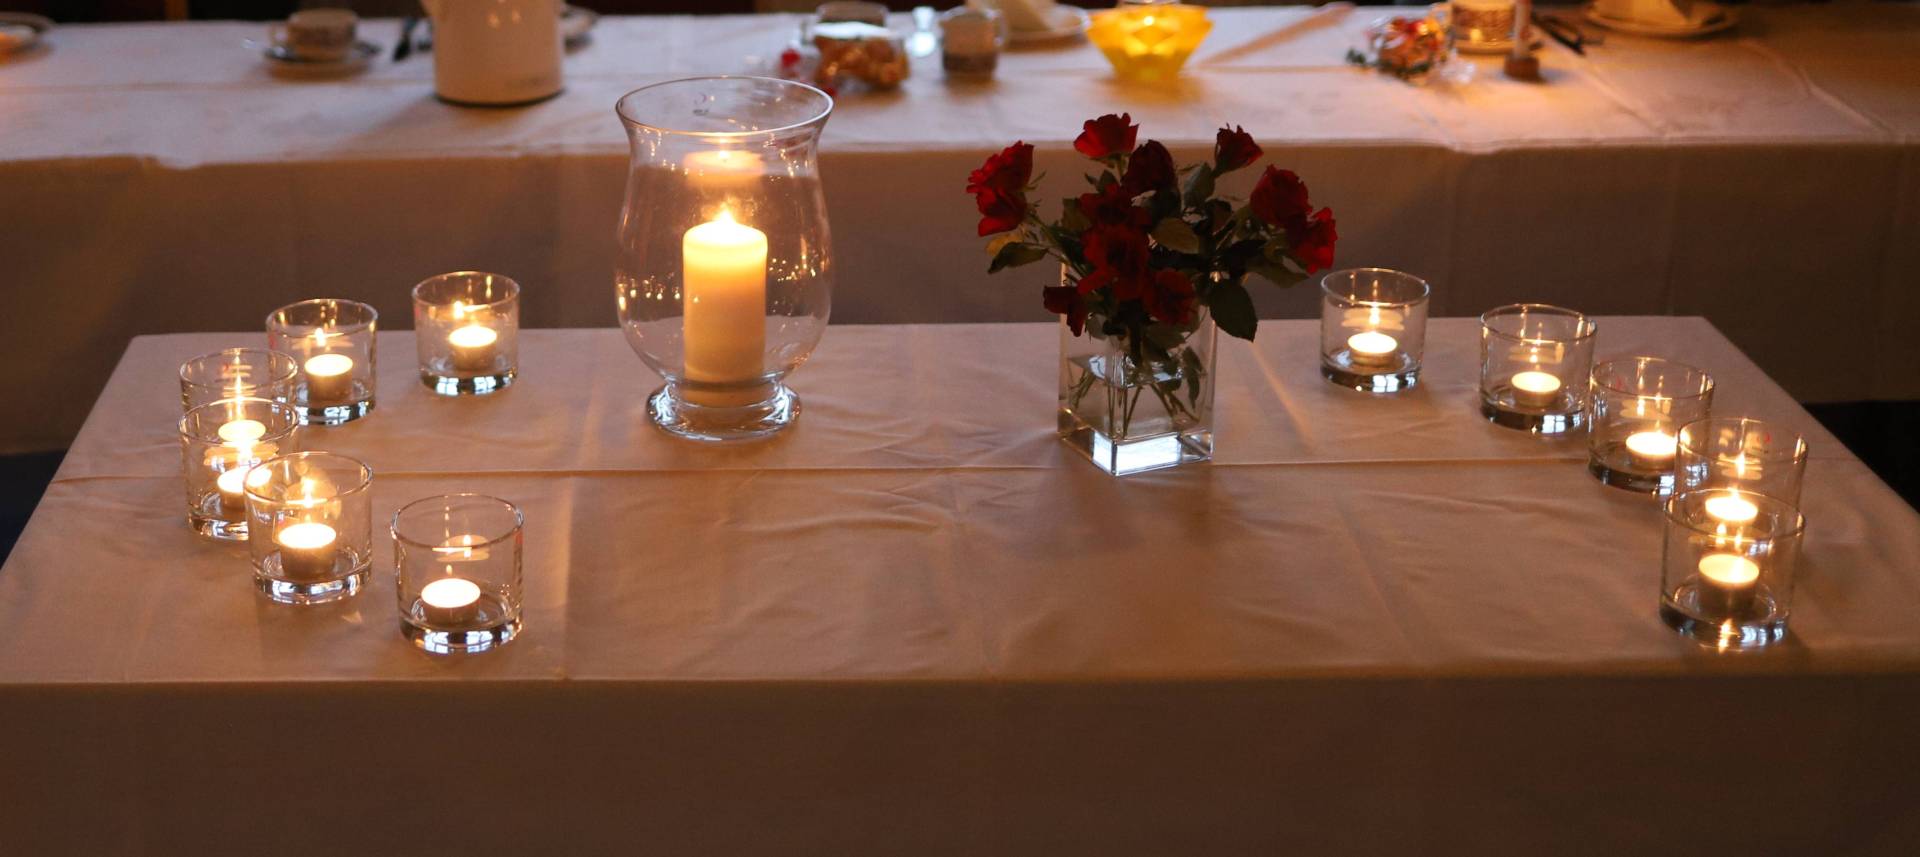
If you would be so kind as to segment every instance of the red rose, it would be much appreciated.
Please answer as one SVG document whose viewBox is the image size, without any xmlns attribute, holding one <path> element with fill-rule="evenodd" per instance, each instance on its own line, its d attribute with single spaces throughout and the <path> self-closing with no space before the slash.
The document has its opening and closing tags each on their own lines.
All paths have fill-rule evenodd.
<svg viewBox="0 0 1920 857">
<path fill-rule="evenodd" d="M 1123 226 L 1101 225 L 1088 230 L 1084 235 L 1083 254 L 1094 270 L 1081 278 L 1077 285 L 1080 294 L 1085 295 L 1104 288 L 1110 288 L 1116 300 L 1130 300 L 1138 297 L 1148 281 L 1149 243 L 1146 232 Z"/>
<path fill-rule="evenodd" d="M 1074 142 L 1074 148 L 1086 157 L 1098 160 L 1124 154 L 1134 149 L 1138 127 L 1130 123 L 1130 114 L 1123 113 L 1118 116 L 1108 114 L 1084 123 L 1082 132 Z"/>
<path fill-rule="evenodd" d="M 1043 287 L 1043 301 L 1046 309 L 1050 312 L 1065 316 L 1071 332 L 1076 336 L 1082 335 L 1088 315 L 1088 309 L 1078 290 L 1073 286 Z"/>
<path fill-rule="evenodd" d="M 1293 254 L 1308 274 L 1323 269 L 1331 268 L 1334 260 L 1334 252 L 1337 236 L 1335 221 L 1330 208 L 1322 208 L 1310 218 L 1303 217 L 1286 227 L 1288 237 L 1293 246 Z"/>
<path fill-rule="evenodd" d="M 1168 324 L 1183 325 L 1191 321 L 1193 316 L 1196 292 L 1191 281 L 1186 275 L 1174 270 L 1156 271 L 1143 297 L 1145 308 L 1152 317 Z"/>
<path fill-rule="evenodd" d="M 1263 152 L 1251 136 L 1238 126 L 1234 126 L 1231 130 L 1223 126 L 1217 133 L 1214 153 L 1215 173 L 1226 173 L 1252 164 L 1262 156 Z"/>
<path fill-rule="evenodd" d="M 1083 194 L 1078 197 L 1078 203 L 1082 214 L 1096 226 L 1104 225 L 1127 226 L 1143 232 L 1148 228 L 1151 217 L 1150 213 L 1132 202 L 1134 194 L 1126 189 L 1123 184 L 1113 184 L 1099 191 Z"/>
<path fill-rule="evenodd" d="M 1312 211 L 1307 188 L 1293 172 L 1268 166 L 1250 195 L 1250 205 L 1254 214 L 1271 226 L 1282 227 L 1305 218 Z"/>
<path fill-rule="evenodd" d="M 983 216 L 978 231 L 983 236 L 1018 228 L 1025 219 L 1029 207 L 1024 192 L 1031 179 L 1033 146 L 1018 142 L 987 159 L 985 163 L 969 175 L 967 192 L 975 195 L 977 207 Z"/>
<path fill-rule="evenodd" d="M 1160 142 L 1149 140 L 1133 151 L 1120 184 L 1130 196 L 1137 196 L 1149 191 L 1174 188 L 1177 180 L 1174 162 L 1168 151 Z"/>
</svg>

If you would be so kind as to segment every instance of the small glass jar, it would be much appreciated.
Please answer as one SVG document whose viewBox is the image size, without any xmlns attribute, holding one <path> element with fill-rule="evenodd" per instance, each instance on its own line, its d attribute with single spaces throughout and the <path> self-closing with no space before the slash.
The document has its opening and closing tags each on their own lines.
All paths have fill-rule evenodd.
<svg viewBox="0 0 1920 857">
<path fill-rule="evenodd" d="M 524 519 L 519 509 L 510 502 L 478 494 L 455 494 L 427 498 L 410 503 L 396 512 L 390 527 L 394 542 L 397 592 L 401 633 L 418 647 L 436 654 L 485 652 L 513 641 L 522 628 L 522 554 Z"/>
<path fill-rule="evenodd" d="M 1679 427 L 1709 416 L 1715 383 L 1707 373 L 1693 367 L 1655 357 L 1634 357 L 1603 361 L 1592 370 L 1589 409 L 1589 471 L 1603 483 L 1624 489 L 1664 495 L 1673 491 Z"/>
<path fill-rule="evenodd" d="M 1008 25 L 999 12 L 992 7 L 975 7 L 962 5 L 940 14 L 939 22 L 943 69 L 948 78 L 985 80 L 992 77 L 1008 37 Z"/>
<path fill-rule="evenodd" d="M 1335 384 L 1364 392 L 1389 393 L 1411 388 L 1417 383 L 1423 355 L 1430 289 L 1428 282 L 1409 274 L 1382 268 L 1362 268 L 1330 272 L 1322 278 L 1321 361 L 1322 375 Z"/>
<path fill-rule="evenodd" d="M 1596 324 L 1578 311 L 1542 304 L 1515 304 L 1495 308 L 1482 315 L 1480 396 L 1483 416 L 1497 425 L 1540 434 L 1557 435 L 1581 428 L 1584 424 Z"/>
<path fill-rule="evenodd" d="M 337 426 L 369 415 L 375 404 L 375 355 L 377 312 L 367 304 L 341 299 L 315 299 L 292 304 L 273 311 L 266 320 L 270 349 L 290 355 L 301 369 L 291 400 L 305 425 Z"/>
<path fill-rule="evenodd" d="M 1723 488 L 1761 494 L 1798 504 L 1808 455 L 1808 445 L 1799 433 L 1778 425 L 1743 417 L 1701 419 L 1683 426 L 1679 432 L 1674 492 L 1708 488 Z"/>
<path fill-rule="evenodd" d="M 269 600 L 291 604 L 319 604 L 355 596 L 367 584 L 371 559 L 371 469 L 353 458 L 326 452 L 302 452 L 273 458 L 257 466 L 246 482 L 251 557 L 257 586 Z"/>
<path fill-rule="evenodd" d="M 1660 614 L 1669 626 L 1699 643 L 1725 651 L 1763 647 L 1781 639 L 1786 633 L 1795 572 L 1805 526 L 1803 514 L 1792 504 L 1776 498 L 1724 489 L 1706 489 L 1679 493 L 1667 500 Z"/>
<path fill-rule="evenodd" d="M 297 450 L 298 418 L 291 406 L 283 401 L 248 397 L 221 399 L 191 408 L 179 423 L 189 525 L 196 534 L 222 541 L 237 542 L 248 540 L 245 488 L 248 481 L 265 476 L 248 472 L 262 461 Z"/>
<path fill-rule="evenodd" d="M 436 393 L 447 396 L 488 394 L 508 387 L 516 377 L 519 283 L 499 274 L 467 271 L 441 274 L 421 282 L 413 288 L 414 324 L 421 381 Z"/>
<path fill-rule="evenodd" d="M 284 402 L 291 401 L 299 367 L 289 355 L 269 350 L 252 348 L 231 348 L 192 358 L 181 365 L 179 372 L 183 412 L 223 399 L 258 398 Z"/>
</svg>

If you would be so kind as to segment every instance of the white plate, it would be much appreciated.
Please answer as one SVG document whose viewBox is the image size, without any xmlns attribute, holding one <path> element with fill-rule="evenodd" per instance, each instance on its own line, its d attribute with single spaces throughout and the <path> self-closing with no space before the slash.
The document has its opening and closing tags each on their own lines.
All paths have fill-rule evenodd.
<svg viewBox="0 0 1920 857">
<path fill-rule="evenodd" d="M 345 57 L 329 60 L 319 60 L 296 57 L 281 44 L 268 44 L 263 53 L 270 67 L 278 73 L 294 76 L 329 77 L 357 73 L 364 70 L 380 52 L 380 46 L 364 41 L 357 41 Z"/>
<path fill-rule="evenodd" d="M 1659 38 L 1690 39 L 1721 32 L 1733 28 L 1738 22 L 1738 16 L 1734 10 L 1712 4 L 1701 4 L 1713 9 L 1714 13 L 1703 19 L 1700 24 L 1678 26 L 1648 23 L 1615 18 L 1601 14 L 1590 5 L 1584 11 L 1584 17 L 1591 23 L 1624 33 Z"/>
<path fill-rule="evenodd" d="M 1062 22 L 1054 28 L 1043 30 L 1009 30 L 1009 43 L 1016 45 L 1033 44 L 1056 41 L 1079 36 L 1089 28 L 1091 23 L 1090 15 L 1085 9 L 1067 6 L 1057 6 L 1057 10 L 1068 13 L 1058 19 Z"/>
<path fill-rule="evenodd" d="M 28 13 L 0 12 L 0 56 L 24 50 L 36 44 L 45 33 L 54 27 L 54 23 L 49 19 L 42 16 Z"/>
<path fill-rule="evenodd" d="M 559 26 L 562 37 L 567 46 L 574 47 L 587 39 L 599 16 L 596 11 L 573 5 L 566 5 L 563 10 Z"/>
</svg>

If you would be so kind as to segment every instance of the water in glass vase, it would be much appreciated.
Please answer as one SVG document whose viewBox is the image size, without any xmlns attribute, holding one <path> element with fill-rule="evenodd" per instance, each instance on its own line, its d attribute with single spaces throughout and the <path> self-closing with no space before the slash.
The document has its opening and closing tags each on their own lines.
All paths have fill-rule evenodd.
<svg viewBox="0 0 1920 857">
<path fill-rule="evenodd" d="M 1107 472 L 1118 476 L 1209 460 L 1212 453 L 1213 374 L 1216 326 L 1204 318 L 1190 334 L 1152 346 L 1135 347 L 1124 337 L 1099 337 L 1091 330 L 1078 337 L 1062 322 L 1058 430 L 1063 441 Z"/>
</svg>

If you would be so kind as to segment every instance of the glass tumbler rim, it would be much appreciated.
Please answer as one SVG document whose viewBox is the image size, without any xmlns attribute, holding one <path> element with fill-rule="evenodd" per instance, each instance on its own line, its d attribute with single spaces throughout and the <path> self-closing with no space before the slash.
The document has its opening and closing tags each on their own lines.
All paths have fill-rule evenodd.
<svg viewBox="0 0 1920 857">
<path fill-rule="evenodd" d="M 1710 431 L 1716 424 L 1721 425 L 1757 426 L 1791 436 L 1794 442 L 1790 448 L 1784 447 L 1776 451 L 1759 453 L 1741 453 L 1761 461 L 1801 461 L 1809 455 L 1809 445 L 1803 433 L 1774 421 L 1744 416 L 1718 416 L 1711 415 L 1685 423 L 1675 436 L 1681 448 L 1695 455 L 1704 456 L 1707 452 L 1692 430 L 1699 426 L 1704 431 Z"/>
<path fill-rule="evenodd" d="M 497 504 L 511 515 L 513 523 L 506 531 L 485 541 L 459 546 L 466 548 L 489 547 L 503 543 L 522 531 L 525 525 L 524 513 L 517 504 L 494 496 L 473 492 L 458 492 L 420 498 L 407 503 L 394 512 L 389 528 L 391 535 L 396 541 L 431 550 L 446 546 L 442 544 L 431 544 L 401 533 L 402 518 L 412 511 L 430 504 L 445 506 L 451 501 L 465 499 Z"/>
<path fill-rule="evenodd" d="M 461 270 L 442 273 L 426 278 L 415 285 L 410 292 L 413 301 L 417 306 L 430 307 L 447 306 L 447 303 L 430 300 L 422 296 L 422 289 L 432 284 L 456 278 L 490 277 L 506 284 L 506 294 L 495 300 L 483 303 L 466 303 L 472 309 L 491 308 L 517 300 L 521 292 L 521 287 L 517 280 L 507 275 L 491 272 L 472 270 Z"/>
<path fill-rule="evenodd" d="M 1532 344 L 1547 344 L 1580 342 L 1593 338 L 1597 332 L 1597 324 L 1583 312 L 1555 305 L 1542 303 L 1514 303 L 1495 307 L 1484 312 L 1479 317 L 1483 334 L 1510 341 Z M 1577 329 L 1573 335 L 1565 337 L 1528 337 L 1507 332 L 1494 326 L 1493 319 L 1521 314 L 1522 313 L 1537 313 L 1573 319 Z"/>
<path fill-rule="evenodd" d="M 1738 497 L 1756 502 L 1763 514 L 1770 511 L 1776 514 L 1787 512 L 1792 514 L 1792 526 L 1760 536 L 1750 537 L 1750 541 L 1771 543 L 1800 537 L 1804 534 L 1807 522 L 1805 514 L 1797 504 L 1775 496 L 1752 490 L 1724 487 L 1694 489 L 1675 493 L 1663 503 L 1663 512 L 1668 522 L 1702 536 L 1713 537 L 1723 535 L 1714 528 L 1720 525 L 1695 523 L 1679 513 L 1681 505 L 1695 497 L 1706 495 Z"/>
<path fill-rule="evenodd" d="M 295 302 L 278 308 L 267 314 L 266 323 L 269 329 L 293 327 L 317 327 L 317 325 L 287 321 L 285 317 L 290 311 L 312 307 L 331 305 L 337 307 L 351 307 L 364 314 L 364 318 L 345 324 L 336 325 L 331 328 L 337 335 L 357 333 L 372 329 L 377 322 L 378 312 L 374 307 L 363 302 L 344 298 L 314 298 Z"/>
<path fill-rule="evenodd" d="M 182 437 L 195 442 L 218 445 L 227 444 L 226 439 L 217 436 L 192 431 L 189 426 L 197 413 L 208 412 L 217 407 L 237 402 L 256 403 L 267 406 L 268 410 L 282 418 L 278 428 L 271 428 L 253 443 L 257 444 L 278 441 L 292 435 L 299 427 L 298 416 L 292 405 L 281 401 L 252 396 L 222 398 L 190 408 L 180 419 L 178 425 L 179 432 Z"/>
<path fill-rule="evenodd" d="M 1653 362 L 1698 375 L 1703 383 L 1698 391 L 1679 394 L 1655 394 L 1662 398 L 1678 401 L 1699 399 L 1711 396 L 1718 384 L 1709 372 L 1692 365 L 1661 357 L 1645 355 L 1633 355 L 1606 359 L 1595 362 L 1589 372 L 1590 381 L 1596 387 L 1624 396 L 1643 397 L 1649 395 L 1634 389 L 1627 389 L 1601 380 L 1601 371 L 1616 364 L 1633 363 L 1645 366 Z"/>
<path fill-rule="evenodd" d="M 762 76 L 721 74 L 686 77 L 654 83 L 628 91 L 615 102 L 616 116 L 630 129 L 639 129 L 669 135 L 724 140 L 742 140 L 757 137 L 771 137 L 819 126 L 828 119 L 835 106 L 833 97 L 821 89 L 802 82 Z M 673 128 L 641 120 L 630 108 L 629 101 L 639 94 L 698 83 L 710 83 L 717 81 L 732 81 L 771 85 L 817 96 L 822 103 L 817 112 L 807 118 L 775 127 L 738 131 L 707 131 Z"/>
<path fill-rule="evenodd" d="M 276 373 L 264 383 L 283 382 L 292 382 L 299 374 L 299 364 L 288 354 L 267 348 L 251 347 L 230 347 L 216 351 L 204 353 L 183 361 L 178 370 L 180 380 L 184 383 L 200 387 L 216 386 L 208 382 L 191 378 L 188 374 L 189 368 L 210 359 L 243 354 L 265 354 L 270 364 L 278 364 L 284 368 L 284 373 Z"/>
<path fill-rule="evenodd" d="M 335 492 L 324 500 L 341 500 L 368 490 L 373 480 L 373 469 L 362 461 L 342 454 L 321 450 L 309 450 L 278 455 L 260 462 L 255 468 L 266 468 L 288 460 L 328 459 L 347 463 L 358 469 L 358 480 L 351 488 Z M 288 501 L 259 493 L 250 481 L 242 487 L 247 497 L 265 504 L 286 505 Z"/>
<path fill-rule="evenodd" d="M 1386 307 L 1404 307 L 1416 304 L 1429 298 L 1431 294 L 1431 284 L 1424 278 L 1401 270 L 1372 266 L 1363 266 L 1330 271 L 1320 277 L 1320 289 L 1326 298 L 1345 304 Z M 1360 273 L 1384 274 L 1410 281 L 1418 285 L 1419 291 L 1417 295 L 1398 300 L 1387 300 L 1360 298 L 1347 291 L 1334 290 L 1332 282 L 1336 276 L 1358 274 Z"/>
</svg>

